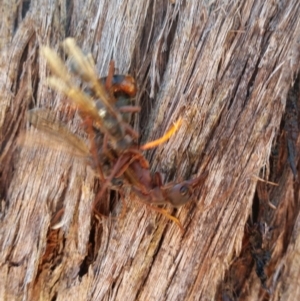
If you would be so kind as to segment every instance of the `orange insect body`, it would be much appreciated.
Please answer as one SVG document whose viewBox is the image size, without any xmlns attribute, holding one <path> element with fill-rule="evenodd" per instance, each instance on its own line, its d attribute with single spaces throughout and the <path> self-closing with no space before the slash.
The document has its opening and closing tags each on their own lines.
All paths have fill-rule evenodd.
<svg viewBox="0 0 300 301">
<path fill-rule="evenodd" d="M 42 48 L 42 52 L 55 76 L 49 79 L 49 84 L 66 95 L 77 108 L 86 125 L 86 129 L 91 141 L 91 153 L 98 168 L 101 180 L 104 181 L 95 201 L 95 207 L 100 200 L 105 190 L 110 187 L 115 178 L 119 178 L 135 192 L 144 203 L 156 205 L 169 204 L 176 208 L 183 205 L 192 199 L 196 187 L 206 178 L 206 174 L 191 180 L 178 183 L 173 182 L 163 185 L 160 174 L 156 173 L 152 178 L 148 162 L 141 151 L 158 146 L 166 141 L 180 128 L 181 120 L 177 121 L 171 129 L 163 137 L 139 147 L 135 142 L 138 135 L 129 124 L 130 120 L 129 113 L 135 113 L 140 111 L 139 107 L 130 106 L 131 98 L 136 95 L 137 89 L 134 78 L 129 75 L 114 75 L 114 62 L 111 62 L 108 76 L 99 80 L 89 57 L 85 56 L 76 45 L 73 39 L 67 39 L 64 43 L 66 51 L 75 63 L 73 67 L 76 73 L 87 86 L 87 90 L 83 91 L 73 84 L 71 76 L 56 53 L 47 47 Z M 154 207 L 156 211 L 160 212 L 182 227 L 179 221 L 160 208 Z M 109 176 L 104 176 L 102 157 L 106 158 L 110 171 Z M 95 128 L 104 133 L 104 138 L 100 140 L 95 140 Z"/>
</svg>

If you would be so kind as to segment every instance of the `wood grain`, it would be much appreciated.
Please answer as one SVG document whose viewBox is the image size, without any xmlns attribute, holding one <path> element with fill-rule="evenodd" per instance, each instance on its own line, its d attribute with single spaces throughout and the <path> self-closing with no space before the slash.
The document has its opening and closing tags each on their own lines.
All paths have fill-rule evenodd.
<svg viewBox="0 0 300 301">
<path fill-rule="evenodd" d="M 283 120 L 292 120 L 286 114 L 289 91 L 293 88 L 297 112 L 299 95 L 295 87 L 299 81 L 300 6 L 297 0 L 290 0 L 283 3 L 271 1 L 200 1 L 134 0 L 86 1 L 43 1 L 4 2 L 5 21 L 1 27 L 0 120 L 1 162 L 0 290 L 0 300 L 263 300 L 295 300 L 300 297 L 298 281 L 299 275 L 299 185 L 288 162 L 291 153 L 286 151 L 289 141 L 298 149 L 298 120 L 293 130 L 283 127 Z M 145 154 L 151 163 L 151 170 L 164 172 L 166 181 L 187 179 L 209 170 L 204 186 L 196 192 L 196 200 L 177 210 L 168 208 L 184 225 L 184 233 L 173 223 L 141 203 L 130 192 L 126 196 L 126 215 L 119 219 L 110 218 L 94 219 L 92 207 L 98 184 L 94 172 L 87 162 L 70 154 L 43 146 L 22 147 L 15 143 L 26 127 L 25 116 L 27 109 L 37 107 L 49 109 L 75 133 L 86 140 L 80 119 L 67 108 L 61 96 L 46 86 L 48 71 L 45 60 L 39 55 L 40 45 L 49 45 L 63 55 L 60 44 L 68 36 L 73 36 L 83 50 L 93 54 L 99 76 L 106 75 L 110 59 L 114 59 L 119 73 L 131 73 L 136 78 L 139 88 L 136 103 L 142 107 L 142 113 L 135 117 L 135 128 L 140 131 L 142 143 L 160 137 L 180 116 L 185 121 L 179 132 L 166 143 Z M 266 270 L 268 291 L 262 288 L 251 254 L 246 244 L 249 224 L 264 221 L 273 229 L 267 244 L 272 256 Z M 56 230 L 50 228 L 50 222 L 55 213 L 64 207 L 62 227 Z M 122 209 L 122 201 L 114 205 L 112 216 Z M 277 182 L 277 186 L 262 182 L 258 178 Z M 292 161 L 297 165 L 297 153 Z M 267 205 L 272 202 L 274 209 Z"/>
</svg>

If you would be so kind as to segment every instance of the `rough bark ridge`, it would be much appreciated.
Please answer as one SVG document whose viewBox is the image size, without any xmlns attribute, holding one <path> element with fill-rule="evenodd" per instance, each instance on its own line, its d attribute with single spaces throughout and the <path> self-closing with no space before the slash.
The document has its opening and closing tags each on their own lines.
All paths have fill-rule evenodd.
<svg viewBox="0 0 300 301">
<path fill-rule="evenodd" d="M 281 2 L 271 1 L 151 1 L 147 0 L 73 1 L 4 1 L 1 29 L 0 120 L 1 162 L 0 288 L 0 300 L 280 300 L 299 299 L 299 226 L 298 137 L 299 79 L 300 4 L 295 0 Z M 47 75 L 46 61 L 38 55 L 40 45 L 48 44 L 62 54 L 59 44 L 66 36 L 73 36 L 84 51 L 93 53 L 100 77 L 107 74 L 109 60 L 114 59 L 119 72 L 136 76 L 139 88 L 137 103 L 142 106 L 142 113 L 135 118 L 135 127 L 140 130 L 142 142 L 162 135 L 171 124 L 181 116 L 184 120 L 183 126 L 170 141 L 147 154 L 152 169 L 164 172 L 167 180 L 186 178 L 209 170 L 208 176 L 201 191 L 197 191 L 197 203 L 191 203 L 176 211 L 169 209 L 185 226 L 184 234 L 176 225 L 133 199 L 126 197 L 127 213 L 121 219 L 95 219 L 91 211 L 97 185 L 94 173 L 84 160 L 46 146 L 16 147 L 16 140 L 25 128 L 25 114 L 28 108 L 41 107 L 52 109 L 59 119 L 68 122 L 71 130 L 83 136 L 78 117 L 73 118 L 61 100 L 62 96 L 48 88 L 45 82 Z M 52 216 L 64 207 L 63 227 L 56 230 L 49 227 Z M 122 204 L 117 202 L 115 210 L 119 210 Z M 275 186 L 266 181 L 277 182 Z"/>
</svg>

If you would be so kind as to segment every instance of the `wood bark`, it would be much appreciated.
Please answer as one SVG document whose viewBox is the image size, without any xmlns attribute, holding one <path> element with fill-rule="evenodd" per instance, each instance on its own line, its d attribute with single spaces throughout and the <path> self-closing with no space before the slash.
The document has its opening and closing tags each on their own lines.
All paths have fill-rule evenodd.
<svg viewBox="0 0 300 301">
<path fill-rule="evenodd" d="M 200 1 L 134 0 L 72 1 L 3 1 L 1 31 L 0 126 L 1 130 L 0 285 L 0 300 L 300 300 L 300 235 L 298 160 L 299 139 L 298 134 L 300 35 L 300 5 L 298 0 L 278 1 Z M 74 37 L 81 48 L 94 56 L 99 77 L 107 74 L 109 60 L 114 59 L 119 73 L 130 73 L 136 78 L 139 89 L 136 101 L 143 111 L 135 118 L 135 127 L 141 134 L 141 142 L 149 141 L 161 136 L 180 116 L 184 121 L 182 127 L 168 142 L 145 154 L 151 165 L 151 170 L 164 172 L 166 181 L 187 179 L 208 171 L 205 183 L 195 193 L 196 200 L 177 210 L 167 208 L 184 226 L 184 232 L 174 223 L 139 202 L 137 197 L 129 193 L 125 195 L 126 214 L 118 219 L 110 218 L 96 219 L 92 211 L 93 202 L 98 188 L 98 180 L 87 162 L 68 153 L 43 146 L 22 147 L 16 143 L 26 128 L 26 110 L 35 107 L 48 108 L 67 124 L 71 131 L 85 137 L 78 117 L 71 118 L 61 95 L 47 87 L 46 78 L 49 74 L 45 60 L 39 53 L 40 45 L 49 45 L 63 55 L 59 45 L 68 36 Z M 55 230 L 50 227 L 51 218 L 63 207 L 63 226 Z M 271 255 L 257 272 L 256 266 L 266 253 Z M 112 215 L 119 211 L 123 204 L 119 201 L 114 206 Z M 261 228 L 264 223 L 269 230 L 263 235 Z"/>
</svg>

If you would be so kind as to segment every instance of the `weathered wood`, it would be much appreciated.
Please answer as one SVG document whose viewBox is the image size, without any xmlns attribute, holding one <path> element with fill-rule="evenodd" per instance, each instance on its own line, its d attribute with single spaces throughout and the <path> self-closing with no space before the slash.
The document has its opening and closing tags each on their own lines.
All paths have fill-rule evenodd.
<svg viewBox="0 0 300 301">
<path fill-rule="evenodd" d="M 214 1 L 210 4 L 199 1 L 132 1 L 71 1 L 49 2 L 43 0 L 13 4 L 7 2 L 3 8 L 6 21 L 1 25 L 1 99 L 0 103 L 1 155 L 0 299 L 11 300 L 212 300 L 217 298 L 221 300 L 258 300 L 267 297 L 271 300 L 299 299 L 298 279 L 299 275 L 299 188 L 287 161 L 286 145 L 292 130 L 285 129 L 287 139 L 281 139 L 281 122 L 285 112 L 287 96 L 299 70 L 300 4 L 295 0 L 279 3 L 272 1 Z M 147 153 L 152 169 L 164 172 L 167 180 L 188 178 L 209 170 L 208 176 L 201 191 L 197 191 L 197 202 L 188 204 L 179 210 L 169 210 L 184 224 L 184 234 L 175 224 L 143 205 L 131 193 L 126 196 L 127 213 L 121 219 L 105 218 L 98 220 L 93 217 L 92 206 L 97 187 L 94 173 L 84 160 L 44 146 L 16 147 L 16 140 L 25 128 L 25 113 L 28 108 L 41 107 L 53 110 L 59 119 L 70 120 L 70 116 L 60 95 L 48 88 L 45 80 L 48 74 L 45 60 L 39 54 L 39 46 L 48 44 L 62 54 L 58 44 L 67 36 L 73 36 L 84 51 L 93 53 L 100 77 L 107 74 L 109 60 L 114 59 L 119 72 L 134 74 L 139 86 L 137 103 L 142 106 L 142 113 L 135 119 L 135 127 L 140 130 L 142 142 L 160 137 L 180 116 L 185 120 L 182 129 L 165 144 Z M 266 270 L 268 292 L 262 288 L 246 241 L 253 200 L 259 208 L 270 201 L 276 208 L 257 209 L 260 221 L 267 221 L 270 227 L 275 227 L 267 246 L 273 254 Z M 51 219 L 60 208 L 64 208 L 63 225 L 59 230 L 49 229 Z M 79 118 L 71 115 L 70 130 L 84 137 Z M 278 165 L 270 166 L 276 160 L 270 155 L 275 140 L 279 146 Z M 256 190 L 258 176 L 279 183 L 276 187 L 260 181 Z M 121 202 L 115 205 L 114 214 L 121 209 Z"/>
</svg>

